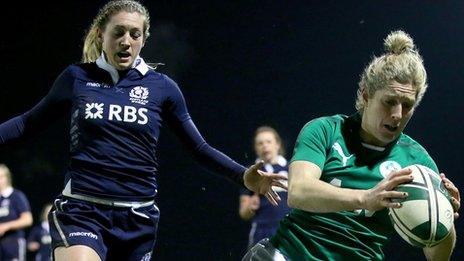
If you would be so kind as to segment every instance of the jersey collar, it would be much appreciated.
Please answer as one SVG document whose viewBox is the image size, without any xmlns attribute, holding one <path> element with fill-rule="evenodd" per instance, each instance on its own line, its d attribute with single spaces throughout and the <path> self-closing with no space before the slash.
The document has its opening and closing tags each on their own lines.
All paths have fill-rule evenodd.
<svg viewBox="0 0 464 261">
<path fill-rule="evenodd" d="M 106 61 L 104 53 L 102 52 L 101 56 L 96 60 L 96 63 L 98 67 L 106 71 L 110 74 L 114 84 L 116 84 L 119 80 L 119 74 L 116 68 L 115 68 Z M 137 56 L 137 57 L 132 65 L 132 68 L 134 68 L 138 71 L 144 76 L 146 75 L 150 68 L 149 67 L 140 56 Z"/>
<path fill-rule="evenodd" d="M 281 167 L 285 167 L 287 165 L 287 161 L 283 156 L 279 155 L 277 159 L 278 166 L 279 164 Z"/>
<path fill-rule="evenodd" d="M 382 159 L 391 152 L 391 151 L 397 143 L 401 136 L 401 135 L 396 139 L 383 147 L 374 146 L 370 144 L 367 144 L 362 141 L 360 136 L 359 131 L 361 127 L 361 116 L 358 112 L 356 114 L 349 116 L 346 120 L 342 128 L 342 132 L 348 149 L 352 153 L 357 154 L 357 161 L 362 162 L 366 164 L 372 164 Z"/>
<path fill-rule="evenodd" d="M 277 158 L 277 163 L 274 165 L 279 165 L 281 167 L 285 167 L 287 165 L 287 161 L 282 155 L 278 155 Z M 264 166 L 264 168 L 266 171 L 267 172 L 273 173 L 274 172 L 274 168 L 272 164 L 268 163 L 265 163 Z M 255 163 L 258 163 L 262 161 L 262 159 L 258 158 L 255 161 Z"/>
<path fill-rule="evenodd" d="M 2 197 L 6 198 L 10 196 L 13 192 L 13 188 L 11 186 L 9 187 L 8 187 L 5 189 L 0 193 Z"/>
</svg>

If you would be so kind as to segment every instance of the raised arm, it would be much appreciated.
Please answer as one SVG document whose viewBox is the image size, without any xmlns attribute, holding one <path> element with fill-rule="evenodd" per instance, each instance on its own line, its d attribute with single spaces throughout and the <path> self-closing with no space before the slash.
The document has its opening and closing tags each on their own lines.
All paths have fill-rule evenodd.
<svg viewBox="0 0 464 261">
<path fill-rule="evenodd" d="M 48 94 L 35 106 L 32 109 L 25 113 L 9 120 L 0 125 L 0 145 L 5 144 L 26 135 L 35 133 L 47 126 L 65 112 L 69 111 L 69 108 L 71 104 L 72 86 L 74 81 L 70 71 L 67 69 L 57 78 Z"/>
<path fill-rule="evenodd" d="M 172 124 L 172 129 L 186 146 L 192 151 L 197 161 L 203 166 L 214 172 L 224 176 L 234 182 L 240 185 L 243 185 L 243 174 L 247 171 L 245 167 L 237 163 L 223 153 L 210 146 L 203 138 L 190 118 L 182 123 Z"/>
</svg>

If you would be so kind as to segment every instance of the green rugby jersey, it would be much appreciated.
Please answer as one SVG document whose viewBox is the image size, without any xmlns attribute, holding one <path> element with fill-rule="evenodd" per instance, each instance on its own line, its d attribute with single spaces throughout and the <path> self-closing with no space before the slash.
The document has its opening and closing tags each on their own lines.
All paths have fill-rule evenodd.
<svg viewBox="0 0 464 261">
<path fill-rule="evenodd" d="M 295 147 L 292 161 L 309 161 L 319 166 L 322 171 L 321 180 L 339 187 L 354 189 L 369 189 L 373 187 L 391 172 L 413 164 L 419 164 L 427 166 L 437 172 L 437 166 L 422 146 L 405 134 L 401 134 L 399 138 L 384 148 L 362 144 L 359 135 L 361 117 L 356 114 L 352 116 L 337 115 L 315 119 L 306 124 L 300 132 Z M 386 209 L 374 212 L 364 210 L 346 211 L 330 213 L 316 213 L 295 209 L 281 221 L 278 231 L 271 241 L 280 251 L 292 260 L 381 260 L 385 258 L 382 249 L 394 231 Z"/>
</svg>

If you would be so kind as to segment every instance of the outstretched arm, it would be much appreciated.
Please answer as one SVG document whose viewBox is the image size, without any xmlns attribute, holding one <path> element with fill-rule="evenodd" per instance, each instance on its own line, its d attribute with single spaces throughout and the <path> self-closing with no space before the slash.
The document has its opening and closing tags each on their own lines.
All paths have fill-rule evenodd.
<svg viewBox="0 0 464 261">
<path fill-rule="evenodd" d="M 278 196 L 272 189 L 271 185 L 284 186 L 278 182 L 278 178 L 287 178 L 283 175 L 267 173 L 258 170 L 262 167 L 262 163 L 256 164 L 247 169 L 234 161 L 228 156 L 212 147 L 207 143 L 199 132 L 188 113 L 184 97 L 177 85 L 171 80 L 166 78 L 166 99 L 164 105 L 164 119 L 169 123 L 171 128 L 188 148 L 193 151 L 195 158 L 205 167 L 217 173 L 226 177 L 236 183 L 242 186 L 244 185 L 244 175 L 252 180 L 256 186 L 251 186 L 247 185 L 247 188 L 255 192 L 266 195 L 272 204 L 276 204 L 280 200 Z"/>
<path fill-rule="evenodd" d="M 175 132 L 182 142 L 184 144 L 193 152 L 195 158 L 201 165 L 214 172 L 224 176 L 234 182 L 240 185 L 243 185 L 243 174 L 247 171 L 245 167 L 237 163 L 223 153 L 210 146 L 203 138 L 199 132 L 191 119 L 189 119 L 182 123 L 177 122 L 172 122 L 171 129 Z"/>
<path fill-rule="evenodd" d="M 189 119 L 178 128 L 174 123 L 173 128 L 185 145 L 186 144 L 193 152 L 195 157 L 202 165 L 215 172 L 226 177 L 232 181 L 242 186 L 244 185 L 249 189 L 257 193 L 265 195 L 272 204 L 277 205 L 281 198 L 272 190 L 272 186 L 287 187 L 279 181 L 287 179 L 285 175 L 280 174 L 268 173 L 261 171 L 263 164 L 262 162 L 256 164 L 247 169 L 234 161 L 226 155 L 210 146 L 203 138 L 196 128 L 192 120 Z"/>
<path fill-rule="evenodd" d="M 47 126 L 65 112 L 67 111 L 71 103 L 72 87 L 74 81 L 69 69 L 65 71 L 58 77 L 49 93 L 34 107 L 29 111 L 23 114 L 9 120 L 0 125 L 0 145 L 4 144 L 17 139 L 24 135 L 36 133 L 46 126 Z"/>
</svg>

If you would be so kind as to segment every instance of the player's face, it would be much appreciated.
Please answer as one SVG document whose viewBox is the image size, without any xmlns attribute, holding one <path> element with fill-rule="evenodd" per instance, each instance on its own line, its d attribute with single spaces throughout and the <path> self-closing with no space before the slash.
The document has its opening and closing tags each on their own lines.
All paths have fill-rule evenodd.
<svg viewBox="0 0 464 261">
<path fill-rule="evenodd" d="M 108 62 L 118 70 L 124 70 L 130 68 L 136 58 L 139 54 L 144 44 L 144 36 L 143 25 L 145 20 L 144 16 L 137 12 L 130 13 L 122 11 L 111 17 L 103 32 L 100 35 L 103 41 L 102 46 Z"/>
<path fill-rule="evenodd" d="M 264 131 L 266 132 L 261 132 L 255 136 L 255 151 L 258 157 L 264 161 L 269 163 L 274 161 L 277 157 L 280 149 L 280 145 L 277 141 L 275 136 L 272 132 Z"/>
<path fill-rule="evenodd" d="M 373 145 L 384 146 L 396 139 L 404 129 L 413 114 L 416 100 L 416 91 L 411 84 L 402 84 L 394 81 L 387 87 L 377 91 L 374 93 L 373 97 L 368 97 L 367 93 L 364 93 L 365 105 L 362 120 L 361 136 L 364 142 Z"/>
</svg>

